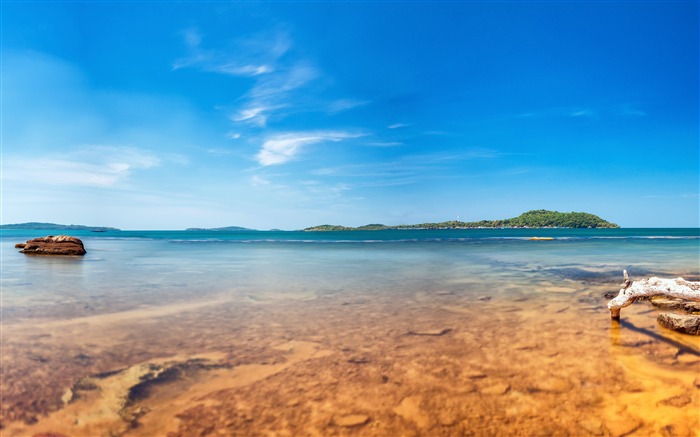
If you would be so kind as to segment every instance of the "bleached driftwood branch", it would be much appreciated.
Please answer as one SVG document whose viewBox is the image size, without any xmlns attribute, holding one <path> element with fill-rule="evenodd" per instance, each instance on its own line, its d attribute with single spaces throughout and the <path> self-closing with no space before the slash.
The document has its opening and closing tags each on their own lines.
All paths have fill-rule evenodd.
<svg viewBox="0 0 700 437">
<path fill-rule="evenodd" d="M 631 282 L 626 270 L 623 270 L 624 282 L 618 295 L 608 303 L 608 307 L 611 313 L 611 318 L 617 320 L 620 318 L 620 309 L 628 306 L 641 297 L 649 297 L 662 295 L 694 301 L 700 301 L 700 282 L 687 281 L 682 278 L 669 279 L 665 279 L 654 277 L 638 281 Z"/>
</svg>

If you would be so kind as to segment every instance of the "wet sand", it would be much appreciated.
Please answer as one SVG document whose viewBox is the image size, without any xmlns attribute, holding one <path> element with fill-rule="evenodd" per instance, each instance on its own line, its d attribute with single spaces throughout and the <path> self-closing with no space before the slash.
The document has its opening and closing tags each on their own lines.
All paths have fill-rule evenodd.
<svg viewBox="0 0 700 437">
<path fill-rule="evenodd" d="M 541 283 L 503 293 L 469 281 L 438 290 L 402 290 L 400 294 L 374 290 L 334 293 L 261 291 L 254 294 L 224 294 L 81 317 L 59 311 L 39 317 L 6 319 L 2 326 L 2 437 L 52 435 L 77 436 L 409 436 L 502 435 L 525 436 L 613 436 L 636 435 L 697 436 L 700 432 L 700 338 L 675 334 L 656 325 L 657 310 L 644 301 L 622 310 L 623 324 L 611 322 L 603 294 L 612 287 L 571 280 Z"/>
</svg>

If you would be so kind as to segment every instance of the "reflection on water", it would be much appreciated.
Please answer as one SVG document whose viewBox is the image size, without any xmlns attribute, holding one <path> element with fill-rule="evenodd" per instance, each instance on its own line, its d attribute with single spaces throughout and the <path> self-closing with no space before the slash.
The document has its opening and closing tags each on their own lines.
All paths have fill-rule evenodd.
<svg viewBox="0 0 700 437">
<path fill-rule="evenodd" d="M 641 435 L 694 436 L 699 433 L 700 344 L 698 338 L 672 334 L 656 325 L 657 311 L 641 301 L 622 311 L 622 323 L 611 322 L 603 293 L 616 290 L 624 267 L 633 275 L 698 276 L 697 241 L 553 242 L 499 241 L 387 242 L 379 244 L 174 243 L 170 240 L 94 240 L 87 242 L 88 255 L 81 259 L 32 258 L 16 254 L 10 243 L 3 240 L 2 436 L 62 435 L 71 436 L 315 435 L 319 436 L 452 435 Z"/>
</svg>

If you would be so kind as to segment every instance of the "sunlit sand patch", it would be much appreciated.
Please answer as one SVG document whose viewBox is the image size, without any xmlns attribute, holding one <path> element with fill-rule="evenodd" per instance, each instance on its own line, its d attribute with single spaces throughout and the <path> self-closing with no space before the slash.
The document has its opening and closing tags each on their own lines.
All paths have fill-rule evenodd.
<svg viewBox="0 0 700 437">
<path fill-rule="evenodd" d="M 178 428 L 177 413 L 200 404 L 208 408 L 219 403 L 208 395 L 251 384 L 269 377 L 303 361 L 327 356 L 331 353 L 320 348 L 318 344 L 304 341 L 290 341 L 274 348 L 285 353 L 285 362 L 270 364 L 251 364 L 235 366 L 228 364 L 222 354 L 211 354 L 153 360 L 110 372 L 83 378 L 72 387 L 67 389 L 62 399 L 67 406 L 45 418 L 35 425 L 14 424 L 5 430 L 8 437 L 57 432 L 76 437 L 110 436 L 117 435 L 142 436 L 164 435 Z"/>
<path fill-rule="evenodd" d="M 109 313 L 83 317 L 43 321 L 33 321 L 28 325 L 22 323 L 14 324 L 4 324 L 2 329 L 24 328 L 35 330 L 54 330 L 68 328 L 78 326 L 98 326 L 120 324 L 130 322 L 137 320 L 153 320 L 159 317 L 163 317 L 187 311 L 194 311 L 205 307 L 218 305 L 232 301 L 231 297 L 220 297 L 211 299 L 167 305 L 144 305 L 136 309 L 119 312 Z"/>
<path fill-rule="evenodd" d="M 604 424 L 612 435 L 625 435 L 631 433 L 643 425 L 656 435 L 698 436 L 700 432 L 700 397 L 693 385 L 694 378 L 697 378 L 697 368 L 685 369 L 676 368 L 672 370 L 654 363 L 642 357 L 632 354 L 627 355 L 619 354 L 616 360 L 623 368 L 627 377 L 636 381 L 635 385 L 613 396 L 605 395 L 605 417 Z"/>
<path fill-rule="evenodd" d="M 254 294 L 249 294 L 245 296 L 245 300 L 250 303 L 261 304 L 271 303 L 290 300 L 299 301 L 310 301 L 318 298 L 318 294 L 311 291 L 294 291 L 276 292 L 268 291 L 266 292 L 257 292 Z"/>
</svg>

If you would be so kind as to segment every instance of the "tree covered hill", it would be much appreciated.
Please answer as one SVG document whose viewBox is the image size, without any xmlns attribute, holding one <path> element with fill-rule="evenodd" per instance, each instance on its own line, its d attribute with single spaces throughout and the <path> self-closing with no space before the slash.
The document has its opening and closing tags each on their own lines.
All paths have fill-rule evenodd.
<svg viewBox="0 0 700 437">
<path fill-rule="evenodd" d="M 496 220 L 484 220 L 476 222 L 448 221 L 436 223 L 425 223 L 419 224 L 390 226 L 379 224 L 371 224 L 355 228 L 336 225 L 322 225 L 303 229 L 307 231 L 333 231 L 366 230 L 415 229 L 452 229 L 475 228 L 619 228 L 617 224 L 611 223 L 593 214 L 582 212 L 572 212 L 566 213 L 544 210 L 532 210 L 513 218 Z"/>
<path fill-rule="evenodd" d="M 5 229 L 10 230 L 14 229 L 27 230 L 82 230 L 98 232 L 115 231 L 119 231 L 119 229 L 111 227 L 101 227 L 78 225 L 68 225 L 51 223 L 29 222 L 28 223 L 10 224 L 6 224 L 0 225 L 0 229 Z"/>
</svg>

